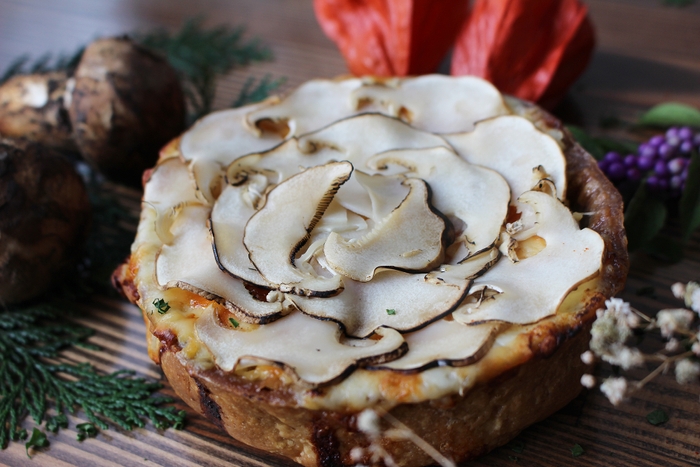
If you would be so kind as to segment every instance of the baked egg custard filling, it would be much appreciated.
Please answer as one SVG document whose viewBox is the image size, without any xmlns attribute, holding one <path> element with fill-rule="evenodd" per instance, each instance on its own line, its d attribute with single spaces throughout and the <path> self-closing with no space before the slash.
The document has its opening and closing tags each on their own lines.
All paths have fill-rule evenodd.
<svg viewBox="0 0 700 467">
<path fill-rule="evenodd" d="M 476 78 L 425 77 L 387 80 L 355 79 L 310 81 L 284 98 L 272 98 L 260 104 L 211 114 L 166 148 L 145 184 L 142 217 L 132 252 L 135 282 L 150 330 L 171 329 L 190 364 L 264 381 L 273 371 L 280 382 L 305 389 L 296 393 L 297 405 L 310 408 L 367 407 L 377 403 L 417 402 L 463 391 L 493 373 L 527 360 L 525 336 L 540 322 L 580 310 L 594 288 L 603 263 L 604 241 L 596 231 L 581 227 L 566 204 L 566 161 L 560 141 L 513 112 L 493 86 Z M 166 314 L 157 313 L 148 305 L 161 298 L 172 306 Z M 393 375 L 402 375 L 401 384 L 393 384 Z"/>
</svg>

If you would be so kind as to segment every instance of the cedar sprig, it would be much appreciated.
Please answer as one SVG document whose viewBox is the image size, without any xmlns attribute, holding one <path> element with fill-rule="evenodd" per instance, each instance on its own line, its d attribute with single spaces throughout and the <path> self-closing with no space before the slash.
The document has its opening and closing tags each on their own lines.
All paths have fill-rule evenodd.
<svg viewBox="0 0 700 467">
<path fill-rule="evenodd" d="M 236 100 L 232 103 L 231 107 L 237 107 L 261 101 L 265 99 L 287 81 L 284 77 L 273 80 L 269 74 L 267 74 L 256 83 L 255 77 L 249 77 L 244 84 Z"/>
<path fill-rule="evenodd" d="M 137 41 L 145 46 L 164 54 L 171 65 L 180 73 L 192 112 L 193 121 L 211 111 L 215 94 L 217 78 L 230 72 L 237 67 L 248 65 L 252 62 L 270 60 L 272 56 L 271 50 L 257 39 L 244 38 L 245 28 L 222 26 L 209 29 L 204 29 L 202 17 L 187 21 L 179 32 L 173 34 L 163 30 L 136 36 Z"/>
<path fill-rule="evenodd" d="M 82 409 L 91 424 L 102 429 L 108 429 L 109 422 L 126 430 L 144 426 L 149 419 L 156 428 L 183 427 L 184 413 L 167 404 L 173 401 L 168 398 L 151 396 L 162 387 L 159 383 L 133 377 L 133 372 L 123 370 L 107 374 L 100 373 L 89 363 L 70 364 L 59 360 L 60 351 L 71 346 L 95 347 L 85 341 L 95 331 L 69 321 L 70 310 L 59 302 L 3 312 L 0 322 L 0 447 L 5 448 L 11 440 L 23 439 L 27 432 L 20 427 L 28 414 L 38 426 L 46 420 L 45 430 L 55 432 L 68 426 L 66 412 L 73 414 Z M 51 418 L 46 415 L 50 406 L 57 414 Z"/>
<path fill-rule="evenodd" d="M 45 73 L 55 71 L 63 71 L 71 75 L 77 66 L 85 47 L 81 47 L 71 54 L 61 54 L 55 57 L 52 53 L 47 53 L 33 60 L 26 54 L 19 57 L 12 61 L 0 77 L 0 85 L 15 76 L 38 73 Z"/>
</svg>

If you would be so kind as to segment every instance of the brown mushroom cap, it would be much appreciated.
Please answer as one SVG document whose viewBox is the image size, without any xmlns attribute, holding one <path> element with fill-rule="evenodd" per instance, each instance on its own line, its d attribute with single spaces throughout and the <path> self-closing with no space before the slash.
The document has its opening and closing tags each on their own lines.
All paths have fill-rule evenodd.
<svg viewBox="0 0 700 467">
<path fill-rule="evenodd" d="M 182 90 L 176 73 L 163 58 L 136 44 L 127 38 L 109 38 L 95 41 L 87 47 L 74 75 L 75 81 L 69 112 L 74 131 L 74 138 L 79 149 L 85 158 L 93 164 L 110 179 L 135 185 L 140 183 L 142 171 L 155 164 L 160 148 L 184 131 L 186 109 Z"/>
<path fill-rule="evenodd" d="M 13 77 L 0 87 L 0 135 L 15 138 L 26 138 L 56 149 L 76 150 L 72 137 L 72 128 L 64 100 L 66 94 L 67 78 L 65 72 L 54 72 L 52 73 L 25 75 Z"/>
<path fill-rule="evenodd" d="M 28 300 L 37 296 L 49 289 L 63 272 L 74 264 L 81 250 L 90 221 L 90 205 L 82 180 L 68 161 L 38 144 L 0 139 L 0 304 L 9 304 Z"/>
</svg>

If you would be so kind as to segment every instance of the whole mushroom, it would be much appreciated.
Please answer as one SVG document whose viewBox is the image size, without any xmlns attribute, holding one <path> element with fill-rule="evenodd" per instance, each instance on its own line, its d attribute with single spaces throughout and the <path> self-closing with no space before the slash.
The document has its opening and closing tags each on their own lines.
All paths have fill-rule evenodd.
<svg viewBox="0 0 700 467">
<path fill-rule="evenodd" d="M 73 137 L 82 155 L 110 179 L 133 185 L 140 184 L 142 171 L 153 166 L 161 147 L 185 130 L 186 107 L 183 93 L 177 74 L 165 59 L 142 47 L 125 37 L 96 40 L 86 48 L 69 86 L 72 90 L 70 102 L 66 102 L 73 128 Z"/>
<path fill-rule="evenodd" d="M 178 75 L 165 59 L 125 37 L 96 40 L 85 49 L 74 73 L 70 76 L 65 71 L 15 76 L 0 86 L 0 137 L 25 138 L 58 150 L 79 151 L 85 159 L 111 180 L 132 185 L 140 185 L 142 172 L 154 165 L 161 148 L 184 131 L 186 122 L 186 104 Z"/>
<path fill-rule="evenodd" d="M 15 138 L 25 138 L 57 149 L 76 150 L 76 146 L 72 136 L 72 127 L 67 109 L 64 104 L 68 75 L 64 72 L 52 72 L 50 73 L 14 76 L 0 87 L 0 135 Z"/>
<path fill-rule="evenodd" d="M 29 300 L 47 291 L 75 264 L 80 255 L 90 222 L 90 205 L 83 182 L 69 161 L 39 144 L 18 140 L 0 139 L 0 306 Z"/>
</svg>

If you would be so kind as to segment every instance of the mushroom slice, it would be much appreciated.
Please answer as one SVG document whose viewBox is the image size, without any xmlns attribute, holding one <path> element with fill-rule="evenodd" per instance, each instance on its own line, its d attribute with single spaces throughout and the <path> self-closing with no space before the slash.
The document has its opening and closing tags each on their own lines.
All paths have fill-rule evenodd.
<svg viewBox="0 0 700 467">
<path fill-rule="evenodd" d="M 392 329 L 380 328 L 376 330 L 379 340 L 342 339 L 342 334 L 337 324 L 312 318 L 299 313 L 292 313 L 284 318 L 249 331 L 222 325 L 212 309 L 200 317 L 195 326 L 198 337 L 211 352 L 218 367 L 225 372 L 263 364 L 282 365 L 293 372 L 302 380 L 314 386 L 336 382 L 345 377 L 358 366 L 380 363 L 401 356 L 406 350 L 406 345 L 401 335 Z"/>
<path fill-rule="evenodd" d="M 227 185 L 211 210 L 211 230 L 213 241 L 211 246 L 217 263 L 221 269 L 240 279 L 268 288 L 275 287 L 263 277 L 253 265 L 243 244 L 245 226 L 248 221 L 256 212 L 249 192 L 250 184 L 244 184 L 237 186 Z"/>
<path fill-rule="evenodd" d="M 381 326 L 387 326 L 403 332 L 407 332 L 418 329 L 444 316 L 457 307 L 466 294 L 473 278 L 484 271 L 494 260 L 498 253 L 494 248 L 495 253 L 489 252 L 471 258 L 458 267 L 462 277 L 454 271 L 450 274 L 413 274 L 392 270 L 378 270 L 370 282 L 362 282 L 345 280 L 344 289 L 337 295 L 326 298 L 287 296 L 303 312 L 322 319 L 327 319 L 342 323 L 346 334 L 355 337 L 365 337 Z"/>
<path fill-rule="evenodd" d="M 253 170 L 263 170 L 276 173 L 279 181 L 283 180 L 299 172 L 300 168 L 311 167 L 339 160 L 348 160 L 358 170 L 367 170 L 366 160 L 375 154 L 393 149 L 404 148 L 420 149 L 440 146 L 449 147 L 448 143 L 439 136 L 417 130 L 396 119 L 377 114 L 366 114 L 338 121 L 323 129 L 288 141 L 269 151 L 259 154 L 252 154 L 242 157 L 231 163 L 227 171 L 227 177 L 230 183 L 241 178 L 241 175 Z"/>
<path fill-rule="evenodd" d="M 163 288 L 177 287 L 195 292 L 209 299 L 223 299 L 225 305 L 231 310 L 248 318 L 246 321 L 261 323 L 269 322 L 282 316 L 284 310 L 281 302 L 262 302 L 252 297 L 242 281 L 225 273 L 217 266 L 211 246 L 211 240 L 206 225 L 209 214 L 209 208 L 202 206 L 191 206 L 185 208 L 171 228 L 174 239 L 173 244 L 163 246 L 156 260 L 156 281 Z"/>
<path fill-rule="evenodd" d="M 333 270 L 356 281 L 365 282 L 371 280 L 376 269 L 383 267 L 411 271 L 425 271 L 431 269 L 442 261 L 444 254 L 443 249 L 448 227 L 444 219 L 432 210 L 430 203 L 430 193 L 425 181 L 418 179 L 407 179 L 404 183 L 411 189 L 402 203 L 368 233 L 352 242 L 347 241 L 335 232 L 331 232 L 324 246 L 324 252 L 326 260 Z"/>
<path fill-rule="evenodd" d="M 443 146 L 424 150 L 401 150 L 386 152 L 373 157 L 368 163 L 371 169 L 378 170 L 390 164 L 396 164 L 409 170 L 407 175 L 419 177 L 428 183 L 432 191 L 432 205 L 448 218 L 457 217 L 465 226 L 463 232 L 457 234 L 457 241 L 462 241 L 469 256 L 493 246 L 499 236 L 501 227 L 506 219 L 510 197 L 510 189 L 505 180 L 497 173 L 490 169 L 470 164 Z M 455 257 L 453 262 L 460 262 L 465 257 Z"/>
<path fill-rule="evenodd" d="M 195 184 L 189 173 L 187 166 L 178 158 L 169 158 L 158 164 L 154 169 L 144 187 L 143 204 L 144 208 L 148 207 L 154 210 L 156 214 L 155 225 L 155 231 L 161 241 L 166 244 L 170 243 L 174 240 L 170 228 L 184 206 L 199 205 L 203 203 L 197 195 Z M 179 189 L 173 189 L 174 185 Z"/>
<path fill-rule="evenodd" d="M 399 83 L 366 83 L 352 92 L 352 98 L 356 106 L 361 102 L 379 105 L 382 112 L 406 121 L 416 128 L 434 133 L 452 133 L 472 130 L 475 122 L 497 116 L 511 114 L 498 90 L 489 82 L 473 76 L 452 77 L 435 74 L 423 76 L 417 78 L 397 81 Z"/>
<path fill-rule="evenodd" d="M 244 232 L 243 243 L 255 268 L 271 283 L 282 292 L 290 292 L 307 295 L 329 295 L 337 292 L 342 286 L 341 276 L 326 277 L 308 274 L 295 266 L 295 256 L 308 240 L 311 232 L 333 199 L 340 186 L 348 180 L 354 168 L 349 162 L 334 162 L 308 169 L 282 182 L 268 193 L 265 205 L 249 219 Z"/>
<path fill-rule="evenodd" d="M 354 78 L 339 80 L 326 80 L 318 79 L 309 81 L 303 84 L 282 99 L 268 100 L 257 108 L 247 113 L 245 117 L 245 124 L 248 130 L 257 135 L 262 135 L 265 122 L 285 124 L 288 129 L 287 137 L 293 137 L 319 129 L 331 122 L 359 113 L 357 104 L 350 97 L 351 92 L 361 85 L 361 80 Z M 364 108 L 363 111 L 370 111 L 372 108 Z"/>
<path fill-rule="evenodd" d="M 198 199 L 207 205 L 212 206 L 221 192 L 223 183 L 223 170 L 221 165 L 215 161 L 205 159 L 191 162 L 189 167 L 190 177 L 194 180 L 196 193 L 195 194 Z"/>
<path fill-rule="evenodd" d="M 560 147 L 552 137 L 540 131 L 527 119 L 517 116 L 501 116 L 477 123 L 475 129 L 471 132 L 443 135 L 459 155 L 469 162 L 493 169 L 504 177 L 510 186 L 513 200 L 517 199 L 521 194 L 532 189 L 540 181 L 538 177 L 544 170 L 555 184 L 557 197 L 565 200 L 566 190 L 566 161 Z"/>
<path fill-rule="evenodd" d="M 409 351 L 402 357 L 384 364 L 372 367 L 372 369 L 389 369 L 404 372 L 417 372 L 438 366 L 451 366 L 456 367 L 469 365 L 481 359 L 489 350 L 499 332 L 504 326 L 500 323 L 486 323 L 476 326 L 468 326 L 453 320 L 441 319 L 418 331 L 402 335 L 408 344 Z"/>
<path fill-rule="evenodd" d="M 183 161 L 178 158 L 169 158 L 156 165 L 144 187 L 143 201 L 147 204 L 156 207 L 170 207 L 185 203 L 190 203 L 199 202 L 196 192 L 194 180 L 190 176 L 187 166 Z M 177 190 L 172 188 L 177 186 Z"/>
<path fill-rule="evenodd" d="M 317 153 L 329 148 L 342 153 L 344 159 L 351 161 L 358 169 L 363 170 L 368 167 L 363 163 L 369 156 L 394 149 L 417 149 L 441 146 L 449 148 L 449 144 L 441 137 L 432 133 L 419 130 L 396 118 L 376 113 L 370 113 L 355 116 L 336 122 L 320 130 L 298 137 L 298 147 L 301 152 L 309 154 Z"/>
<path fill-rule="evenodd" d="M 193 127 L 183 134 L 180 144 L 180 151 L 185 161 L 217 161 L 225 167 L 237 158 L 247 154 L 265 151 L 279 144 L 283 139 L 278 136 L 267 133 L 257 135 L 249 131 L 244 124 L 245 115 L 260 108 L 266 104 L 259 104 L 215 112 L 204 117 L 196 122 Z"/>
<path fill-rule="evenodd" d="M 581 230 L 569 211 L 560 201 L 544 193 L 531 191 L 523 194 L 518 201 L 531 205 L 537 213 L 539 225 L 537 235 L 543 238 L 546 246 L 535 255 L 514 263 L 510 261 L 500 261 L 474 282 L 471 292 L 484 288 L 495 290 L 498 294 L 478 304 L 465 304 L 453 313 L 454 319 L 467 324 L 474 324 L 486 321 L 502 321 L 519 324 L 533 323 L 556 313 L 560 304 L 571 290 L 600 272 L 605 243 L 596 232 L 587 228 Z"/>
</svg>

